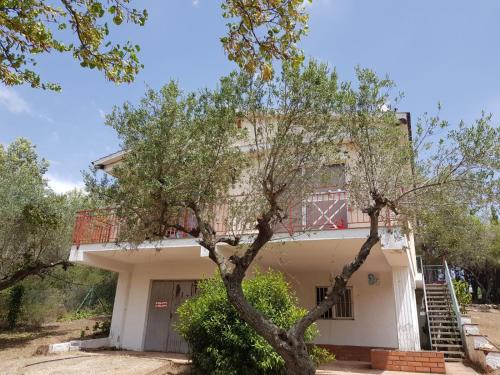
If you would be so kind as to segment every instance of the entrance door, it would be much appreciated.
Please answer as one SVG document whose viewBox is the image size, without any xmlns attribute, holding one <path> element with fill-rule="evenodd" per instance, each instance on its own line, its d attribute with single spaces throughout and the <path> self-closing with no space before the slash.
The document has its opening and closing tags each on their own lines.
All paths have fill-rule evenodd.
<svg viewBox="0 0 500 375">
<path fill-rule="evenodd" d="M 187 344 L 175 330 L 175 325 L 178 320 L 177 309 L 184 301 L 195 293 L 195 282 L 191 281 L 176 281 L 156 280 L 152 282 L 149 305 L 149 309 L 144 350 L 149 351 L 175 352 L 180 353 L 187 353 L 188 349 Z"/>
</svg>

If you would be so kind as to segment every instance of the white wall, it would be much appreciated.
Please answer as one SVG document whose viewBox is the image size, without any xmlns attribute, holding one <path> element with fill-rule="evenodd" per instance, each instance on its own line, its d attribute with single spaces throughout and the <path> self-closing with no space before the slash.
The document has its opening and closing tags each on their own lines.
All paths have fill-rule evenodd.
<svg viewBox="0 0 500 375">
<path fill-rule="evenodd" d="M 353 288 L 354 320 L 318 320 L 318 327 L 321 333 L 315 342 L 319 344 L 346 345 L 378 347 L 398 347 L 398 339 L 395 302 L 391 272 L 375 273 L 379 280 L 376 285 L 368 285 L 368 273 L 359 271 L 353 277 L 350 284 Z M 165 263 L 151 263 L 135 265 L 130 276 L 128 299 L 124 297 L 123 292 L 127 287 L 126 277 L 120 274 L 117 290 L 117 298 L 115 304 L 111 331 L 113 345 L 133 350 L 142 350 L 147 319 L 147 312 L 151 280 L 169 279 L 186 280 L 191 280 L 209 277 L 214 274 L 215 268 L 209 259 L 201 259 L 197 262 L 187 262 L 171 264 Z M 304 307 L 311 308 L 316 302 L 316 286 L 327 286 L 329 282 L 329 273 L 307 272 L 309 273 L 287 273 L 286 276 L 297 293 L 300 302 Z M 119 322 L 124 313 L 123 323 Z"/>
<path fill-rule="evenodd" d="M 414 350 L 420 350 L 419 328 L 415 292 L 412 281 L 409 267 L 397 267 L 393 269 L 394 296 L 396 307 L 398 334 L 399 349 L 411 351 Z"/>
<path fill-rule="evenodd" d="M 354 315 L 354 320 L 318 320 L 317 324 L 321 335 L 314 341 L 318 344 L 345 345 L 398 348 L 395 305 L 392 284 L 392 277 L 391 272 L 379 272 L 374 274 L 378 277 L 378 282 L 374 285 L 368 285 L 368 272 L 357 271 L 347 285 L 352 286 Z M 288 274 L 287 276 L 297 293 L 300 303 L 307 308 L 313 307 L 316 302 L 316 286 L 329 286 L 330 274 L 324 273 L 311 272 L 300 274 Z"/>
<path fill-rule="evenodd" d="M 122 347 L 122 334 L 124 327 L 127 309 L 131 277 L 131 272 L 123 271 L 119 273 L 114 302 L 112 320 L 109 337 L 111 346 Z"/>
</svg>

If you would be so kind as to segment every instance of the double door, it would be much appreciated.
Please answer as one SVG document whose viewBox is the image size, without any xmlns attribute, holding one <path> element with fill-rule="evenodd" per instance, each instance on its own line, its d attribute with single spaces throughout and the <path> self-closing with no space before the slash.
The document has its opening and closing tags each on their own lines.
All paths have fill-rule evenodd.
<svg viewBox="0 0 500 375">
<path fill-rule="evenodd" d="M 187 299 L 195 294 L 196 290 L 196 281 L 184 281 L 152 280 L 145 339 L 144 350 L 149 351 L 155 351 L 179 353 L 188 353 L 188 345 L 178 333 L 175 329 L 178 319 L 177 308 Z"/>
</svg>

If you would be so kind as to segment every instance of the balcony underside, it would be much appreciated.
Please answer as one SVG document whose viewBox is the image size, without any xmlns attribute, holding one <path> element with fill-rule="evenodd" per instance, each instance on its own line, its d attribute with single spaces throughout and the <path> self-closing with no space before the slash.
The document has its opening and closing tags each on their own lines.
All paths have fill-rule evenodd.
<svg viewBox="0 0 500 375">
<path fill-rule="evenodd" d="M 368 229 L 359 229 L 315 232 L 293 237 L 278 237 L 266 246 L 261 252 L 254 263 L 262 269 L 271 268 L 284 270 L 309 272 L 319 271 L 338 272 L 347 263 L 353 260 L 368 234 Z M 151 264 L 155 263 L 200 265 L 208 270 L 214 270 L 213 264 L 207 256 L 206 251 L 198 244 L 196 239 L 185 239 L 166 240 L 154 243 L 144 243 L 137 247 L 113 244 L 114 243 L 73 246 L 69 260 L 115 271 L 130 270 L 136 264 Z M 366 263 L 362 266 L 366 271 L 375 272 L 389 271 L 391 267 L 407 265 L 408 257 L 405 249 L 382 249 L 380 242 L 373 249 Z M 235 249 L 227 245 L 220 245 L 223 252 L 230 255 Z M 400 259 L 395 263 L 394 258 Z"/>
</svg>

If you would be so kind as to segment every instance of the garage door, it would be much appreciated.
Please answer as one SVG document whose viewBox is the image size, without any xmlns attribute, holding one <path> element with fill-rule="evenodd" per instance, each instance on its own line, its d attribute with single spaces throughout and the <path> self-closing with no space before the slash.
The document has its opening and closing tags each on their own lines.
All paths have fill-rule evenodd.
<svg viewBox="0 0 500 375">
<path fill-rule="evenodd" d="M 196 288 L 196 281 L 180 281 L 156 280 L 152 282 L 150 297 L 144 350 L 149 351 L 156 351 L 182 353 L 187 353 L 188 349 L 187 344 L 175 330 L 175 325 L 178 321 L 177 308 L 188 298 L 195 294 Z"/>
</svg>

